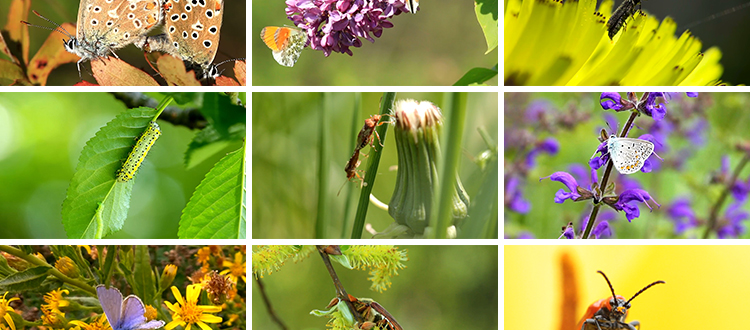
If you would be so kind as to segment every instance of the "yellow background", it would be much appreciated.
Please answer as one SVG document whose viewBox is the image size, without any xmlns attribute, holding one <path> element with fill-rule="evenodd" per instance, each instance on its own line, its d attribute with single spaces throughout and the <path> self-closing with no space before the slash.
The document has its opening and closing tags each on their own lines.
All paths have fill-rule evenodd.
<svg viewBox="0 0 750 330">
<path fill-rule="evenodd" d="M 639 320 L 643 330 L 670 329 L 731 329 L 748 328 L 743 319 L 747 312 L 750 295 L 750 246 L 504 246 L 504 329 L 559 329 L 562 290 L 561 283 L 561 255 L 566 252 L 571 255 L 575 272 L 579 301 L 576 311 L 576 323 L 580 319 L 588 305 L 599 299 L 612 296 L 604 279 L 596 271 L 601 270 L 610 278 L 616 294 L 629 298 L 639 290 L 655 280 L 663 280 L 667 283 L 652 287 L 633 300 L 627 321 Z"/>
</svg>

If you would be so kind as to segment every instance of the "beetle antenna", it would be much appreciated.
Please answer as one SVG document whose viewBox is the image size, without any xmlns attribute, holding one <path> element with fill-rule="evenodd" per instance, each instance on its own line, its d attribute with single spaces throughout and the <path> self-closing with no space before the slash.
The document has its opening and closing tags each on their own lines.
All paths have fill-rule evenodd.
<svg viewBox="0 0 750 330">
<path fill-rule="evenodd" d="M 649 288 L 657 284 L 664 284 L 667 282 L 663 281 L 659 280 L 660 281 L 656 281 L 648 285 L 639 291 L 632 297 L 627 301 L 625 305 L 626 305 L 631 301 L 637 296 Z"/>
<path fill-rule="evenodd" d="M 602 271 L 598 270 L 597 272 L 603 276 L 608 284 L 612 294 L 612 295 L 616 302 L 617 301 L 616 294 L 615 296 L 614 290 L 609 280 L 605 274 Z M 645 290 L 645 288 L 642 290 L 641 291 Z"/>
</svg>

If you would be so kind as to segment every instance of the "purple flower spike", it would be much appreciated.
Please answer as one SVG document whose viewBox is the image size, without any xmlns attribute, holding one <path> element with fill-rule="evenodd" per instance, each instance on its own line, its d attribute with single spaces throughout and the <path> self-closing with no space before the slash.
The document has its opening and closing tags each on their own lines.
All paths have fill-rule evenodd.
<svg viewBox="0 0 750 330">
<path fill-rule="evenodd" d="M 662 96 L 662 93 L 654 92 L 648 95 L 646 102 L 638 108 L 646 115 L 652 117 L 655 121 L 659 121 L 665 118 L 666 112 L 666 105 L 663 103 L 656 104 L 656 98 Z"/>
<path fill-rule="evenodd" d="M 565 237 L 567 239 L 574 239 L 575 237 L 575 232 L 573 227 L 571 226 L 567 226 L 564 231 L 561 237 Z"/>
<path fill-rule="evenodd" d="M 652 207 L 646 201 L 651 200 L 659 207 L 661 206 L 651 197 L 649 193 L 644 190 L 638 189 L 629 189 L 620 194 L 618 201 L 612 206 L 619 211 L 625 211 L 626 217 L 629 222 L 640 216 L 640 211 L 637 204 L 629 204 L 632 202 L 643 202 L 651 211 Z"/>
<path fill-rule="evenodd" d="M 581 196 L 577 191 L 578 186 L 577 182 L 573 176 L 566 172 L 556 172 L 551 175 L 547 177 L 540 178 L 540 182 L 543 179 L 548 178 L 551 180 L 560 182 L 564 184 L 571 192 L 565 192 L 564 189 L 560 189 L 555 195 L 555 203 L 563 203 L 566 199 L 570 199 L 573 201 Z"/>
<path fill-rule="evenodd" d="M 745 211 L 741 208 L 742 204 L 738 202 L 731 205 L 727 208 L 725 215 L 726 220 L 726 224 L 717 230 L 717 234 L 719 238 L 735 238 L 745 232 L 745 227 L 742 222 L 747 219 L 750 215 Z"/>
<path fill-rule="evenodd" d="M 600 223 L 596 225 L 592 232 L 594 236 L 598 239 L 604 236 L 605 237 L 610 237 L 612 236 L 612 232 L 608 222 L 606 221 L 601 221 Z"/>
<path fill-rule="evenodd" d="M 305 29 L 310 40 L 310 48 L 324 51 L 325 56 L 329 56 L 333 52 L 338 52 L 353 55 L 349 47 L 360 47 L 362 43 L 360 38 L 374 42 L 374 38 L 382 35 L 383 29 L 393 27 L 392 23 L 387 20 L 394 16 L 408 11 L 404 0 L 286 0 L 286 13 L 288 17 L 297 27 Z"/>
<path fill-rule="evenodd" d="M 529 212 L 531 206 L 529 201 L 528 201 L 523 197 L 522 192 L 519 186 L 520 184 L 520 178 L 512 176 L 506 180 L 506 186 L 505 190 L 506 198 L 505 204 L 510 210 L 521 214 L 525 214 Z"/>
<path fill-rule="evenodd" d="M 526 164 L 527 168 L 532 168 L 536 165 L 535 160 L 537 155 L 541 152 L 545 152 L 551 155 L 555 155 L 559 149 L 559 144 L 555 138 L 550 137 L 537 144 L 528 154 L 526 158 Z"/>
</svg>

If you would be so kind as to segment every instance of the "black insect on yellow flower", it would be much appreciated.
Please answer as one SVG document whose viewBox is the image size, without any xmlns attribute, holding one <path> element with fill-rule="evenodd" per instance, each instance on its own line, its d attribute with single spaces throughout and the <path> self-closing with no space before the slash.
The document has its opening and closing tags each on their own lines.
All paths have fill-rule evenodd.
<svg viewBox="0 0 750 330">
<path fill-rule="evenodd" d="M 611 40 L 622 27 L 626 25 L 626 20 L 635 14 L 637 10 L 641 10 L 641 0 L 624 0 L 613 13 L 607 23 L 608 29 L 608 35 Z M 636 6 L 638 7 L 636 10 Z"/>
</svg>

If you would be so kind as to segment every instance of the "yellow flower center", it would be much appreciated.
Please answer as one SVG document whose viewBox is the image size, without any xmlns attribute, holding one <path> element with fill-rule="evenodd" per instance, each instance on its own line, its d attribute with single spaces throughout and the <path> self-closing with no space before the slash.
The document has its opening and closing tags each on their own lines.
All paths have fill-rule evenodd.
<svg viewBox="0 0 750 330">
<path fill-rule="evenodd" d="M 230 267 L 232 275 L 239 277 L 243 276 L 245 272 L 246 268 L 246 264 L 240 263 L 235 263 Z"/>
<path fill-rule="evenodd" d="M 197 323 L 202 315 L 202 310 L 197 306 L 197 302 L 186 301 L 185 305 L 181 307 L 180 311 L 178 313 L 181 319 L 188 323 Z"/>
</svg>

